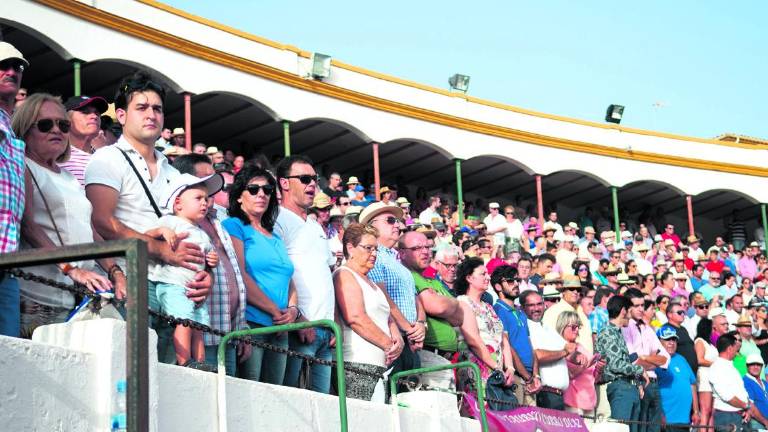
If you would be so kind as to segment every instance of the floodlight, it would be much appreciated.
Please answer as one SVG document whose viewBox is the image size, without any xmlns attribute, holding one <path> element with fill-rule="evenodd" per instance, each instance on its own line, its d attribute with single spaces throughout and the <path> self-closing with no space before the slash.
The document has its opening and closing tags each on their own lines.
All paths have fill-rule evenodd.
<svg viewBox="0 0 768 432">
<path fill-rule="evenodd" d="M 315 79 L 322 80 L 330 77 L 331 69 L 331 56 L 319 53 L 313 53 L 311 59 L 312 63 L 311 76 Z"/>
<path fill-rule="evenodd" d="M 451 89 L 459 91 L 466 93 L 468 89 L 470 78 L 469 76 L 460 74 L 455 74 L 449 78 L 449 84 Z"/>
<path fill-rule="evenodd" d="M 610 122 L 618 124 L 621 122 L 623 116 L 624 106 L 612 104 L 608 106 L 605 119 L 606 122 Z"/>
</svg>

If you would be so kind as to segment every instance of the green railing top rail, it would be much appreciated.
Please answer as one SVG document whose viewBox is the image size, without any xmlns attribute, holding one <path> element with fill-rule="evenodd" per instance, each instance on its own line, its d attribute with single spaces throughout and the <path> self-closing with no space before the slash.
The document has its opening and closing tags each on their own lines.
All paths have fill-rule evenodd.
<svg viewBox="0 0 768 432">
<path fill-rule="evenodd" d="M 446 370 L 454 369 L 469 368 L 473 370 L 476 378 L 476 383 L 478 399 L 478 407 L 481 417 L 480 421 L 483 432 L 488 432 L 489 428 L 487 420 L 485 405 L 485 388 L 481 378 L 481 374 L 479 368 L 476 364 L 469 361 L 459 362 L 460 363 L 439 365 L 397 372 L 389 377 L 390 383 L 390 388 L 392 403 L 397 406 L 397 384 L 400 378 L 409 376 L 418 375 Z"/>
<path fill-rule="evenodd" d="M 335 350 L 339 408 L 340 432 L 348 432 L 348 422 L 346 400 L 346 383 L 345 379 L 341 330 L 337 323 L 328 319 L 300 322 L 281 325 L 234 331 L 227 334 L 220 339 L 218 350 L 218 384 L 217 389 L 219 420 L 219 432 L 227 432 L 225 379 L 226 375 L 225 356 L 226 346 L 231 339 L 242 338 L 250 336 L 298 330 L 315 327 L 326 327 L 332 330 L 336 340 Z"/>
<path fill-rule="evenodd" d="M 124 270 L 127 280 L 126 324 L 127 328 L 126 374 L 127 386 L 126 402 L 127 408 L 127 431 L 132 432 L 149 432 L 149 358 L 147 272 L 148 268 L 147 257 L 147 245 L 143 240 L 129 239 L 51 248 L 39 248 L 0 255 L 0 270 L 7 270 L 13 268 L 85 260 L 116 257 L 125 257 L 126 261 Z"/>
</svg>

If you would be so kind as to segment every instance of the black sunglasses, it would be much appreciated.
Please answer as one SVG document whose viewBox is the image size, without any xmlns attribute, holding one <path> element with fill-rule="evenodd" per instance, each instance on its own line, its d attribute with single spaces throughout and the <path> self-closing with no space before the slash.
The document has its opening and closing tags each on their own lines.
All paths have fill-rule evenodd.
<svg viewBox="0 0 768 432">
<path fill-rule="evenodd" d="M 275 189 L 275 187 L 271 185 L 267 184 L 268 185 L 248 184 L 245 189 L 252 195 L 256 196 L 261 189 L 265 195 L 272 195 Z"/>
<path fill-rule="evenodd" d="M 17 72 L 23 72 L 25 69 L 25 64 L 19 59 L 12 58 L 10 59 L 6 59 L 0 62 L 0 70 L 4 71 L 10 69 L 12 69 Z"/>
<path fill-rule="evenodd" d="M 397 223 L 399 223 L 404 224 L 404 220 L 402 219 L 391 216 L 390 216 L 383 219 L 384 220 L 390 225 L 394 225 Z"/>
<path fill-rule="evenodd" d="M 703 304 L 705 305 L 697 305 L 696 308 L 701 310 L 705 309 L 709 309 L 709 305 L 707 304 Z"/>
<path fill-rule="evenodd" d="M 39 131 L 43 133 L 47 133 L 51 131 L 54 127 L 54 123 L 58 126 L 59 130 L 63 133 L 68 133 L 72 124 L 69 120 L 61 119 L 39 119 L 34 125 Z"/>
<path fill-rule="evenodd" d="M 306 175 L 299 175 L 285 176 L 284 178 L 288 179 L 295 178 L 299 180 L 302 184 L 307 185 L 309 185 L 313 180 L 316 184 L 318 181 L 318 176 L 316 175 L 310 175 L 304 174 Z"/>
</svg>

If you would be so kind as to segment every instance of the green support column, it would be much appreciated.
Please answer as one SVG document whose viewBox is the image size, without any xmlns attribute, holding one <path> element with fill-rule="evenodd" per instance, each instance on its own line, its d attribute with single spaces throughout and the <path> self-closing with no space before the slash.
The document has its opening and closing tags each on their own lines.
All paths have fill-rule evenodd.
<svg viewBox="0 0 768 432">
<path fill-rule="evenodd" d="M 290 140 L 290 125 L 289 121 L 285 120 L 283 121 L 284 143 L 284 153 L 286 157 L 291 155 L 291 151 Z"/>
<path fill-rule="evenodd" d="M 464 224 L 464 214 L 463 189 L 462 182 L 461 163 L 461 159 L 455 159 L 456 174 L 457 196 L 457 210 L 459 219 L 458 221 L 460 227 Z"/>
<path fill-rule="evenodd" d="M 617 193 L 617 188 L 611 185 L 611 191 L 613 207 L 614 219 L 614 227 L 616 234 L 616 240 L 617 242 L 621 240 L 621 237 L 619 225 L 619 211 Z"/>
<path fill-rule="evenodd" d="M 74 86 L 74 96 L 81 96 L 81 61 L 74 59 L 73 62 Z"/>
<path fill-rule="evenodd" d="M 766 211 L 766 204 L 762 202 L 761 206 L 762 224 L 764 231 L 764 240 L 765 244 L 766 252 L 768 252 L 768 237 L 766 237 L 768 234 L 768 217 Z"/>
</svg>

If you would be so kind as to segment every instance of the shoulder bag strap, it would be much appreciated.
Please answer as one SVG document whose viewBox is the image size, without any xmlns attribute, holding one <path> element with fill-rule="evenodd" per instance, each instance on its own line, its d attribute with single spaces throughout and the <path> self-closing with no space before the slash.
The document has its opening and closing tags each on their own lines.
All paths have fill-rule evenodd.
<svg viewBox="0 0 768 432">
<path fill-rule="evenodd" d="M 64 244 L 57 225 L 54 218 L 53 219 L 52 213 L 45 197 L 31 169 L 27 168 L 32 179 L 41 197 L 48 215 L 56 233 L 58 239 L 61 246 L 64 246 Z"/>
<path fill-rule="evenodd" d="M 125 151 L 119 148 L 117 148 L 123 155 L 135 174 L 143 188 L 147 197 L 149 200 L 152 207 L 158 218 L 162 217 L 162 214 L 154 200 L 150 191 L 144 180 L 131 160 Z"/>
</svg>

